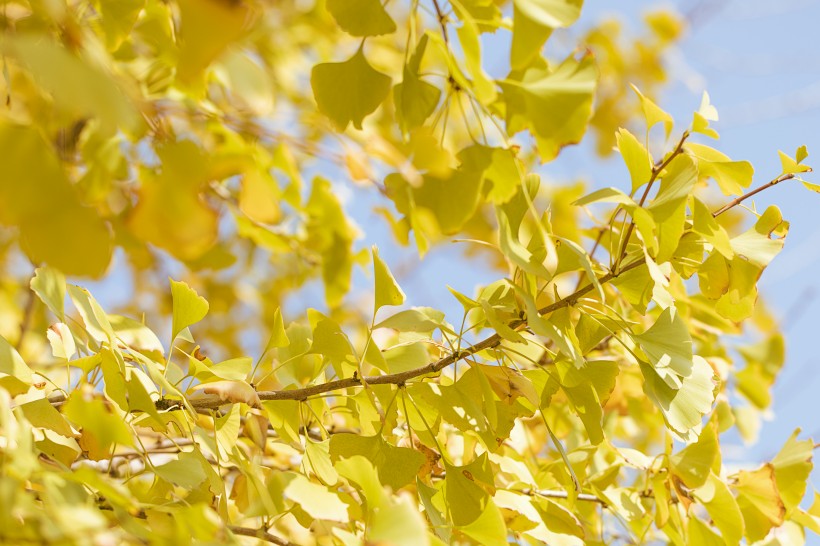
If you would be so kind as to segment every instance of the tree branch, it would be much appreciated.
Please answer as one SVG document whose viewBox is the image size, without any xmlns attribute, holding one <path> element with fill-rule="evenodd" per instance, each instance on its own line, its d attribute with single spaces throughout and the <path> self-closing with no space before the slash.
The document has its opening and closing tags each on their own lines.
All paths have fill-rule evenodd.
<svg viewBox="0 0 820 546">
<path fill-rule="evenodd" d="M 230 525 L 227 525 L 228 529 L 234 534 L 244 536 L 256 538 L 275 544 L 282 546 L 296 546 L 295 544 L 269 533 L 263 529 L 254 529 Z"/>
<path fill-rule="evenodd" d="M 279 400 L 296 400 L 303 401 L 318 394 L 371 384 L 393 384 L 401 386 L 411 379 L 436 373 L 453 364 L 483 350 L 495 348 L 501 343 L 502 337 L 497 333 L 457 353 L 453 353 L 422 367 L 402 372 L 361 378 L 354 377 L 337 380 L 298 389 L 271 391 L 258 391 L 258 396 L 262 401 Z M 539 315 L 545 315 L 562 308 L 572 306 L 582 297 L 595 289 L 595 285 L 591 283 L 569 295 L 551 304 L 539 309 Z M 229 403 L 214 395 L 195 399 L 189 399 L 189 403 L 196 409 L 215 408 Z M 611 272 L 598 278 L 598 284 L 606 284 L 621 274 L 643 264 L 645 259 L 641 258 L 624 267 L 617 273 Z M 156 407 L 161 410 L 179 406 L 181 401 L 173 399 L 161 399 L 156 402 Z M 527 323 L 526 318 L 510 322 L 509 327 L 515 329 Z"/>
<path fill-rule="evenodd" d="M 402 372 L 361 378 L 356 376 L 296 389 L 257 392 L 261 401 L 284 400 L 293 400 L 304 401 L 313 396 L 325 393 L 365 385 L 391 384 L 402 386 L 409 380 L 423 376 L 434 374 L 451 365 L 483 350 L 495 348 L 501 344 L 502 337 L 496 333 L 463 350 L 446 356 L 422 367 Z M 598 278 L 596 284 L 590 283 L 567 296 L 538 310 L 540 317 L 565 307 L 575 305 L 580 298 L 593 291 L 596 285 L 606 284 L 626 272 L 643 265 L 646 259 L 640 257 L 622 268 L 616 266 L 614 270 Z M 756 194 L 783 181 L 794 178 L 795 174 L 785 174 L 778 177 L 766 184 L 728 203 L 714 212 L 711 216 L 716 217 Z M 188 400 L 195 409 L 215 408 L 229 403 L 214 394 L 200 398 Z M 685 132 L 675 149 L 665 161 L 653 169 L 652 183 L 673 158 L 682 152 L 684 143 L 689 134 Z M 181 406 L 180 400 L 164 398 L 156 401 L 156 409 L 165 410 Z M 511 322 L 508 326 L 514 330 L 527 323 L 525 318 Z M 644 202 L 649 190 L 648 186 L 640 203 Z"/>
<path fill-rule="evenodd" d="M 445 44 L 449 43 L 449 40 L 446 25 L 446 18 L 442 11 L 438 0 L 432 0 L 433 5 L 435 9 L 437 18 L 442 30 L 443 37 Z"/>
<path fill-rule="evenodd" d="M 651 175 L 643 194 L 638 204 L 639 208 L 643 206 L 654 183 L 662 171 L 670 164 L 672 160 L 683 152 L 683 146 L 690 133 L 685 130 L 675 148 L 664 161 L 657 165 L 653 166 Z M 613 270 L 617 271 L 621 262 L 626 257 L 628 244 L 635 227 L 634 218 L 628 226 L 621 250 L 618 254 Z"/>
<path fill-rule="evenodd" d="M 792 179 L 796 176 L 794 173 L 788 173 L 779 176 L 767 183 L 743 195 L 724 205 L 724 206 L 712 213 L 713 217 L 716 217 L 733 208 L 749 198 L 766 189 L 774 186 L 784 181 Z"/>
</svg>

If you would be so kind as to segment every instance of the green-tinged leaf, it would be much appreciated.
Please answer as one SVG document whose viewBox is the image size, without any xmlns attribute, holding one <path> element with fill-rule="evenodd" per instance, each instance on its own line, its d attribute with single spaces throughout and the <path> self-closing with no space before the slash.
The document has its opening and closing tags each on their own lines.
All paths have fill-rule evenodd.
<svg viewBox="0 0 820 546">
<path fill-rule="evenodd" d="M 668 384 L 673 389 L 679 388 L 681 383 L 680 378 L 687 377 L 692 373 L 693 365 L 692 340 L 685 322 L 678 311 L 671 306 L 663 311 L 653 325 L 642 334 L 634 335 L 633 339 L 642 349 L 657 372 Z"/>
<path fill-rule="evenodd" d="M 686 200 L 694 189 L 697 179 L 698 172 L 696 163 L 689 157 L 685 155 L 679 155 L 671 161 L 665 170 L 658 193 L 648 208 L 654 211 L 662 210 L 670 206 L 675 206 Z M 663 215 L 655 219 L 660 224 L 664 220 Z"/>
<path fill-rule="evenodd" d="M 31 281 L 30 287 L 46 305 L 57 317 L 61 321 L 65 321 L 65 309 L 66 283 L 64 275 L 58 270 L 50 267 L 40 267 L 35 270 L 34 276 Z"/>
<path fill-rule="evenodd" d="M 198 458 L 188 453 L 181 453 L 177 458 L 154 468 L 155 473 L 164 480 L 189 490 L 193 489 L 205 480 L 206 476 Z"/>
<path fill-rule="evenodd" d="M 338 495 L 322 485 L 313 483 L 302 475 L 296 474 L 284 490 L 284 494 L 314 519 L 341 522 L 348 522 L 348 506 L 342 502 Z"/>
<path fill-rule="evenodd" d="M 342 29 L 354 36 L 376 36 L 395 32 L 396 24 L 390 17 L 379 0 L 328 0 L 326 5 L 328 10 Z"/>
<path fill-rule="evenodd" d="M 556 367 L 559 377 L 558 381 L 575 411 L 583 423 L 589 437 L 589 442 L 596 445 L 604 441 L 603 420 L 604 415 L 603 408 L 615 388 L 616 380 L 620 370 L 616 362 L 600 360 L 601 361 L 587 361 L 583 367 L 579 369 L 565 363 L 557 362 Z"/>
<path fill-rule="evenodd" d="M 788 514 L 792 512 L 798 506 L 804 495 L 807 486 L 807 482 L 813 467 L 813 458 L 814 444 L 813 440 L 798 440 L 797 436 L 801 430 L 798 429 L 792 434 L 778 454 L 770 461 L 774 468 L 777 487 Z"/>
<path fill-rule="evenodd" d="M 754 170 L 752 165 L 747 161 L 733 161 L 727 156 L 711 147 L 695 143 L 687 143 L 685 148 L 697 161 L 699 175 L 704 179 L 713 178 L 717 183 L 722 192 L 726 195 L 737 195 L 743 193 L 744 189 L 750 185 L 753 179 Z"/>
<path fill-rule="evenodd" d="M 134 442 L 131 431 L 119 413 L 113 413 L 109 406 L 99 398 L 91 398 L 88 393 L 75 391 L 61 407 L 61 413 L 71 421 L 82 433 L 79 443 L 83 450 L 87 452 L 90 459 L 95 460 L 107 459 L 111 455 L 110 450 L 113 444 L 129 446 L 133 446 Z"/>
<path fill-rule="evenodd" d="M 695 443 L 689 445 L 670 458 L 672 472 L 690 489 L 698 488 L 704 485 L 708 479 L 716 461 L 719 455 L 719 446 L 716 428 L 711 421 L 703 429 Z"/>
<path fill-rule="evenodd" d="M 629 208 L 637 207 L 637 204 L 627 195 L 617 188 L 610 187 L 597 190 L 571 203 L 575 206 L 584 206 L 589 204 L 601 202 L 606 203 L 616 203 L 625 205 Z"/>
<path fill-rule="evenodd" d="M 344 131 L 351 121 L 355 128 L 361 130 L 364 118 L 375 111 L 387 95 L 390 87 L 390 77 L 371 68 L 361 48 L 349 60 L 339 63 L 324 63 L 315 66 L 311 73 L 311 84 L 319 110 L 333 121 L 338 130 Z"/>
<path fill-rule="evenodd" d="M 697 198 L 693 198 L 693 231 L 701 236 L 729 261 L 734 257 L 734 252 L 727 232 L 715 219 L 704 203 Z"/>
<path fill-rule="evenodd" d="M 703 486 L 694 491 L 694 496 L 706 509 L 715 526 L 720 530 L 721 534 L 727 545 L 732 546 L 737 546 L 745 532 L 743 515 L 734 496 L 724 481 L 714 474 L 710 474 Z"/>
<path fill-rule="evenodd" d="M 697 517 L 693 515 L 689 517 L 687 528 L 687 546 L 725 546 L 726 543 L 723 538 Z"/>
<path fill-rule="evenodd" d="M 47 142 L 36 128 L 0 122 L 0 146 L 5 152 L 6 160 L 0 176 L 0 223 L 18 227 L 21 247 L 32 263 L 49 265 L 67 275 L 99 277 L 107 269 L 113 250 L 112 237 L 109 226 L 98 214 L 96 210 L 83 204 L 58 159 L 51 144 Z M 78 79 L 77 75 L 66 76 L 66 86 Z M 57 60 L 53 66 L 60 66 Z"/>
<path fill-rule="evenodd" d="M 85 327 L 89 334 L 99 343 L 106 343 L 113 344 L 115 337 L 114 331 L 108 317 L 99 304 L 91 295 L 87 289 L 73 285 L 67 285 L 68 295 L 82 318 Z"/>
<path fill-rule="evenodd" d="M 562 147 L 579 142 L 584 134 L 592 111 L 592 100 L 597 78 L 597 72 L 592 56 L 586 55 L 580 61 L 570 57 L 552 71 L 536 68 L 529 69 L 518 79 L 507 79 L 500 82 L 507 108 L 507 130 L 513 135 L 527 128 L 535 138 L 542 162 L 550 161 L 556 157 Z"/>
<path fill-rule="evenodd" d="M 397 306 L 403 304 L 405 300 L 405 294 L 399 286 L 388 267 L 379 256 L 377 248 L 374 245 L 371 250 L 373 259 L 375 282 L 375 302 L 374 315 L 382 307 L 387 305 L 392 306 Z"/>
<path fill-rule="evenodd" d="M 309 310 L 309 316 L 314 327 L 312 343 L 310 349 L 310 353 L 321 355 L 332 363 L 336 372 L 340 377 L 344 377 L 352 373 L 352 369 L 348 371 L 348 367 L 356 368 L 358 361 L 355 352 L 347 336 L 336 322 L 314 310 Z"/>
<path fill-rule="evenodd" d="M 553 32 L 552 28 L 545 26 L 534 20 L 518 7 L 518 2 L 513 2 L 513 33 L 510 51 L 510 64 L 512 69 L 517 70 L 525 69 L 539 59 L 542 48 Z"/>
<path fill-rule="evenodd" d="M 305 452 L 303 460 L 303 464 L 307 472 L 311 472 L 324 484 L 328 486 L 334 486 L 338 481 L 338 474 L 334 468 L 329 453 L 329 440 L 325 440 L 320 442 L 315 442 L 309 439 L 305 441 Z"/>
<path fill-rule="evenodd" d="M 491 499 L 489 498 L 478 517 L 466 524 L 459 527 L 458 531 L 470 538 L 478 544 L 489 546 L 503 546 L 508 544 L 507 535 L 508 531 L 502 513 Z"/>
<path fill-rule="evenodd" d="M 164 349 L 161 342 L 154 332 L 144 324 L 128 317 L 117 315 L 107 315 L 109 321 L 116 337 L 127 346 L 134 349 L 147 352 L 164 353 Z"/>
<path fill-rule="evenodd" d="M 182 281 L 176 281 L 169 278 L 173 302 L 172 340 L 176 339 L 180 332 L 192 325 L 202 320 L 207 314 L 209 307 L 208 302 L 202 297 L 197 294 L 195 290 Z"/>
<path fill-rule="evenodd" d="M 377 544 L 388 544 L 396 546 L 426 546 L 430 544 L 429 536 L 426 528 L 426 524 L 415 502 L 410 497 L 402 496 L 393 504 L 387 506 L 375 513 L 367 528 L 366 539 L 368 543 Z"/>
<path fill-rule="evenodd" d="M 419 368 L 427 364 L 430 360 L 430 356 L 427 350 L 427 344 L 423 342 L 415 342 L 407 344 L 401 344 L 395 347 L 387 349 L 383 353 L 383 357 L 389 373 L 399 373 Z"/>
<path fill-rule="evenodd" d="M 616 138 L 617 146 L 630 175 L 632 192 L 634 193 L 637 189 L 648 182 L 652 173 L 652 159 L 644 145 L 631 133 L 626 129 L 620 128 L 617 133 Z"/>
<path fill-rule="evenodd" d="M 429 334 L 438 329 L 449 333 L 453 333 L 452 328 L 444 319 L 445 316 L 443 312 L 429 307 L 414 307 L 414 308 L 402 311 L 391 316 L 375 325 L 373 329 L 382 328 L 389 328 L 394 329 L 400 332 L 414 332 L 424 334 Z"/>
<path fill-rule="evenodd" d="M 446 474 L 444 490 L 447 507 L 450 518 L 456 526 L 463 527 L 479 520 L 491 502 L 491 496 L 490 492 L 493 488 L 494 480 L 491 464 L 486 454 L 481 455 L 469 465 L 459 466 L 445 464 Z"/>
<path fill-rule="evenodd" d="M 83 117 L 94 117 L 106 134 L 113 134 L 118 128 L 130 131 L 137 129 L 140 120 L 134 105 L 112 77 L 89 56 L 84 58 L 74 55 L 44 34 L 16 33 L 4 41 L 2 48 L 5 53 L 19 60 L 32 74 L 36 82 L 43 90 L 52 95 L 59 110 L 75 119 Z M 54 196 L 45 196 L 50 200 Z"/>
<path fill-rule="evenodd" d="M 355 455 L 343 458 L 337 461 L 334 466 L 339 476 L 344 478 L 361 491 L 364 496 L 365 505 L 369 515 L 389 504 L 389 495 L 380 481 L 379 476 L 376 469 L 370 461 L 361 455 Z"/>
<path fill-rule="evenodd" d="M 266 353 L 273 348 L 285 347 L 289 345 L 290 343 L 285 329 L 284 322 L 281 311 L 281 308 L 277 308 L 274 314 L 274 321 L 269 338 L 264 351 Z"/>
<path fill-rule="evenodd" d="M 666 374 L 662 377 L 656 372 L 657 368 L 642 364 L 641 368 L 644 378 L 644 391 L 662 413 L 669 428 L 682 438 L 688 441 L 694 440 L 696 429 L 700 426 L 703 416 L 710 412 L 715 399 L 716 383 L 714 369 L 702 358 L 694 355 L 691 368 L 685 376 L 673 376 Z M 677 389 L 669 385 L 670 379 L 681 384 Z"/>
<path fill-rule="evenodd" d="M 33 380 L 32 370 L 29 368 L 15 348 L 4 338 L 0 335 L 0 386 L 7 391 L 12 396 L 24 393 L 29 390 Z"/>
<path fill-rule="evenodd" d="M 585 536 L 584 528 L 578 518 L 569 510 L 565 507 L 557 503 L 548 499 L 544 499 L 534 505 L 547 527 L 554 534 L 583 539 Z M 556 536 L 555 544 L 562 540 Z M 576 542 L 570 539 L 567 541 L 573 545 Z"/>
<path fill-rule="evenodd" d="M 330 441 L 330 455 L 334 463 L 340 459 L 360 455 L 371 461 L 378 472 L 379 480 L 384 484 L 396 490 L 413 481 L 424 460 L 424 456 L 416 450 L 393 446 L 386 442 L 382 436 L 362 436 L 344 433 L 333 435 Z"/>
<path fill-rule="evenodd" d="M 438 104 L 442 92 L 435 86 L 421 79 L 419 75 L 420 67 L 430 37 L 426 33 L 420 39 L 413 54 L 410 58 L 408 63 L 404 66 L 402 82 L 393 87 L 394 101 L 401 126 L 406 131 L 419 127 L 433 112 Z"/>
</svg>

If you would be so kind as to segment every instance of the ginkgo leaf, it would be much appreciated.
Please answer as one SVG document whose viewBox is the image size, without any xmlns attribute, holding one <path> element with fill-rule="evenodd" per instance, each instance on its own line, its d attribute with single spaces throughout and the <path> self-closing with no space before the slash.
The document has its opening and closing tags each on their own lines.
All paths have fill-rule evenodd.
<svg viewBox="0 0 820 546">
<path fill-rule="evenodd" d="M 191 139 L 165 143 L 157 152 L 162 163 L 162 168 L 159 174 L 147 170 L 141 171 L 142 181 L 137 204 L 128 219 L 128 226 L 139 239 L 165 249 L 180 260 L 194 260 L 203 256 L 214 244 L 217 238 L 218 218 L 216 211 L 203 200 L 200 194 L 204 184 L 212 178 L 211 163 L 202 150 Z"/>
<path fill-rule="evenodd" d="M 68 360 L 73 357 L 76 352 L 76 344 L 69 328 L 65 323 L 59 322 L 50 326 L 46 333 L 50 344 L 52 348 L 52 353 L 56 358 Z"/>
<path fill-rule="evenodd" d="M 107 342 L 113 344 L 115 337 L 114 331 L 107 315 L 98 302 L 91 295 L 87 289 L 73 285 L 68 285 L 67 289 L 69 297 L 81 316 L 85 327 L 89 334 L 99 343 Z"/>
<path fill-rule="evenodd" d="M 511 68 L 517 70 L 524 69 L 539 58 L 540 53 L 545 43 L 552 34 L 553 29 L 534 20 L 518 7 L 518 2 L 513 2 L 513 33 L 510 51 L 510 62 Z"/>
<path fill-rule="evenodd" d="M 798 174 L 806 172 L 811 172 L 811 167 L 801 164 L 801 160 L 797 160 L 792 158 L 783 152 L 779 150 L 778 152 L 782 167 L 782 174 Z M 804 146 L 798 150 L 798 155 L 800 155 L 802 160 L 808 155 Z"/>
<path fill-rule="evenodd" d="M 21 247 L 33 263 L 50 265 L 65 274 L 97 277 L 103 274 L 109 265 L 113 249 L 111 230 L 93 208 L 83 205 L 54 153 L 52 146 L 44 140 L 37 129 L 0 122 L 0 147 L 6 151 L 5 167 L 0 174 L 0 223 L 19 227 Z"/>
<path fill-rule="evenodd" d="M 563 28 L 572 25 L 580 16 L 583 0 L 514 0 L 515 7 L 532 20 L 546 27 L 555 28 Z"/>
<path fill-rule="evenodd" d="M 426 546 L 430 544 L 429 536 L 426 529 L 426 524 L 415 502 L 408 496 L 400 496 L 396 502 L 379 510 L 373 517 L 367 529 L 366 540 L 374 544 L 388 544 L 398 546 Z"/>
<path fill-rule="evenodd" d="M 312 517 L 321 520 L 344 522 L 348 521 L 348 514 L 347 505 L 341 501 L 338 495 L 330 491 L 327 487 L 313 483 L 302 475 L 296 474 L 284 490 L 285 495 L 296 503 L 307 513 Z"/>
<path fill-rule="evenodd" d="M 659 375 L 674 389 L 680 388 L 680 377 L 687 377 L 691 374 L 693 366 L 692 340 L 685 323 L 679 312 L 675 308 L 671 307 L 664 310 L 652 326 L 643 333 L 633 336 L 636 342 L 640 346 Z"/>
<path fill-rule="evenodd" d="M 369 460 L 377 470 L 380 482 L 396 490 L 413 481 L 424 460 L 424 456 L 416 450 L 398 447 L 389 444 L 380 436 L 361 436 L 343 433 L 333 435 L 330 442 L 330 458 L 335 462 L 343 458 L 362 456 Z"/>
<path fill-rule="evenodd" d="M 788 513 L 795 509 L 803 498 L 809 476 L 813 468 L 814 441 L 810 440 L 798 440 L 797 436 L 801 430 L 797 429 L 789 438 L 784 446 L 771 461 L 775 471 L 775 476 L 778 490 Z"/>
<path fill-rule="evenodd" d="M 0 335 L 0 386 L 14 396 L 27 392 L 33 381 L 32 371 L 28 366 L 14 347 L 4 338 Z"/>
<path fill-rule="evenodd" d="M 714 524 L 721 532 L 723 538 L 728 545 L 737 546 L 745 532 L 743 515 L 734 496 L 724 481 L 712 473 L 703 486 L 694 491 L 694 496 L 706 509 Z"/>
<path fill-rule="evenodd" d="M 641 186 L 649 181 L 652 171 L 652 163 L 650 155 L 643 144 L 631 133 L 626 129 L 620 128 L 616 136 L 617 146 L 630 174 L 632 191 L 636 191 Z"/>
<path fill-rule="evenodd" d="M 716 382 L 713 368 L 702 357 L 694 356 L 692 362 L 692 367 L 686 376 L 675 376 L 673 381 L 681 383 L 678 389 L 670 386 L 669 375 L 660 376 L 654 367 L 641 364 L 644 380 L 644 391 L 662 413 L 670 429 L 684 439 L 693 440 L 704 415 L 710 412 L 715 399 Z"/>
<path fill-rule="evenodd" d="M 349 60 L 339 63 L 324 63 L 315 66 L 311 73 L 311 84 L 319 110 L 333 121 L 338 130 L 343 131 L 351 121 L 355 128 L 361 130 L 364 118 L 375 111 L 387 95 L 390 87 L 390 77 L 372 68 L 365 57 L 361 47 Z"/>
<path fill-rule="evenodd" d="M 668 139 L 674 123 L 674 120 L 671 115 L 663 110 L 649 98 L 642 94 L 640 90 L 634 85 L 630 85 L 639 98 L 647 125 L 647 131 L 651 130 L 657 123 L 663 123 L 666 137 Z"/>
<path fill-rule="evenodd" d="M 232 2 L 223 2 L 219 0 L 181 0 L 180 5 L 180 40 L 181 44 L 177 69 L 177 79 L 186 85 L 193 85 L 206 69 L 229 45 L 243 36 L 249 28 L 249 22 L 252 18 L 252 11 L 249 5 L 242 1 Z"/>
<path fill-rule="evenodd" d="M 771 528 L 780 526 L 784 521 L 786 509 L 777 487 L 773 464 L 767 463 L 754 471 L 740 471 L 737 476 L 733 487 L 737 493 L 737 502 L 745 523 L 745 535 L 752 543 L 766 536 Z"/>
<path fill-rule="evenodd" d="M 45 267 L 40 267 L 35 270 L 34 276 L 31 280 L 30 287 L 47 306 L 61 321 L 65 321 L 65 313 L 66 283 L 64 275 L 59 271 L 53 268 Z"/>
<path fill-rule="evenodd" d="M 376 36 L 395 32 L 396 24 L 390 17 L 379 0 L 328 0 L 326 5 L 328 10 L 342 29 L 354 36 Z"/>
<path fill-rule="evenodd" d="M 592 99 L 598 72 L 590 54 L 578 60 L 570 57 L 552 71 L 536 68 L 528 69 L 520 79 L 506 79 L 499 82 L 507 105 L 507 118 L 508 131 L 513 134 L 528 128 L 535 137 L 542 162 L 553 160 L 563 146 L 579 142 L 584 133 L 592 111 Z"/>
<path fill-rule="evenodd" d="M 715 427 L 711 421 L 703 429 L 696 442 L 685 447 L 670 458 L 672 472 L 681 479 L 688 488 L 693 489 L 703 486 L 709 477 L 719 453 L 719 446 Z"/>
<path fill-rule="evenodd" d="M 456 526 L 466 526 L 478 520 L 491 502 L 491 496 L 488 490 L 489 484 L 494 483 L 490 460 L 485 453 L 469 464 L 462 466 L 445 464 L 446 474 L 444 490 L 450 517 Z"/>
<path fill-rule="evenodd" d="M 697 160 L 698 172 L 702 178 L 710 177 L 714 179 L 723 193 L 727 195 L 735 195 L 743 193 L 744 189 L 750 185 L 753 179 L 754 167 L 747 161 L 734 161 L 721 152 L 705 145 L 690 142 L 685 145 L 687 151 Z"/>
<path fill-rule="evenodd" d="M 180 332 L 189 326 L 198 322 L 204 318 L 208 311 L 209 305 L 207 301 L 199 295 L 191 288 L 185 282 L 169 279 L 173 301 L 172 340 L 176 339 Z"/>
<path fill-rule="evenodd" d="M 4 41 L 3 51 L 20 60 L 25 67 L 32 72 L 38 85 L 53 96 L 59 109 L 76 117 L 89 116 L 96 118 L 106 133 L 113 133 L 119 128 L 129 131 L 135 131 L 140 123 L 140 118 L 132 102 L 111 76 L 89 59 L 84 59 L 74 55 L 46 36 L 29 33 L 17 33 Z"/>
<path fill-rule="evenodd" d="M 374 268 L 375 284 L 375 292 L 374 315 L 382 306 L 395 306 L 403 304 L 405 299 L 405 295 L 388 268 L 379 255 L 375 245 L 371 249 Z"/>
</svg>

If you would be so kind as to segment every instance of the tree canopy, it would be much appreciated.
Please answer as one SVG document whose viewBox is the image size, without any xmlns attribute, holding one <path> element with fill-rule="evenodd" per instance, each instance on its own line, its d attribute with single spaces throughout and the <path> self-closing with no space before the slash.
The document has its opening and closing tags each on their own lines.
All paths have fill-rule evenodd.
<svg viewBox="0 0 820 546">
<path fill-rule="evenodd" d="M 780 151 L 781 172 L 761 173 L 716 149 L 718 112 L 706 93 L 690 118 L 674 120 L 657 98 L 668 78 L 663 55 L 686 32 L 683 20 L 668 10 L 648 13 L 637 35 L 608 20 L 577 30 L 583 0 L 11 0 L 3 1 L 0 228 L 0 541 L 23 544 L 310 544 L 331 545 L 538 544 L 561 545 L 666 542 L 678 545 L 802 544 L 807 532 L 820 533 L 820 502 L 804 505 L 815 443 L 795 433 L 770 462 L 742 468 L 723 464 L 722 437 L 734 433 L 752 442 L 785 358 L 784 338 L 758 295 L 757 281 L 784 245 L 789 226 L 776 205 L 757 211 L 751 197 L 780 183 L 820 190 L 806 180 L 808 150 Z M 408 306 L 397 256 L 413 256 L 412 264 L 454 239 L 448 251 L 454 280 L 463 268 L 486 268 L 496 280 L 468 294 L 451 288 L 452 303 Z M 568 184 L 554 175 L 563 148 L 584 141 L 591 162 L 616 153 L 621 163 L 607 180 Z M 355 221 L 345 187 L 372 213 L 368 226 Z M 374 231 L 384 232 L 390 245 L 372 245 Z"/>
</svg>

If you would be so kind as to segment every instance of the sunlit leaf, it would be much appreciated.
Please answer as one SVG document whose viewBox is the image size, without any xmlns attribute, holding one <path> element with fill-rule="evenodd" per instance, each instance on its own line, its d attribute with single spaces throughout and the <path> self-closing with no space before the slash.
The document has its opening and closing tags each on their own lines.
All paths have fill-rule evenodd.
<svg viewBox="0 0 820 546">
<path fill-rule="evenodd" d="M 366 59 L 362 47 L 349 60 L 339 63 L 327 63 L 316 65 L 311 72 L 311 84 L 319 110 L 331 119 L 338 130 L 343 131 L 351 121 L 355 128 L 361 130 L 364 118 L 375 111 L 387 95 L 390 84 L 390 77 L 372 68 Z"/>
</svg>

